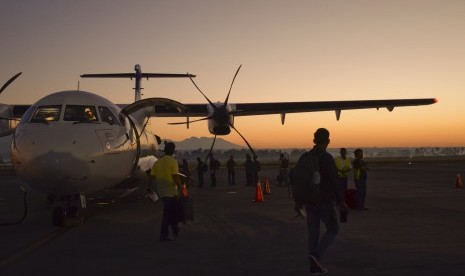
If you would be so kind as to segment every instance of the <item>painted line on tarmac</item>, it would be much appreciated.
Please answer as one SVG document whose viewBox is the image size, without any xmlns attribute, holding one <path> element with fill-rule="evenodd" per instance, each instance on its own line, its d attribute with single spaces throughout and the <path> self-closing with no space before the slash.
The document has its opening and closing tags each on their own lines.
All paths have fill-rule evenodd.
<svg viewBox="0 0 465 276">
<path fill-rule="evenodd" d="M 49 234 L 34 242 L 28 246 L 17 253 L 11 256 L 6 258 L 0 262 L 0 268 L 4 268 L 9 265 L 10 265 L 31 253 L 42 246 L 55 239 L 72 229 L 74 227 L 65 227 L 58 229 Z"/>
<path fill-rule="evenodd" d="M 36 241 L 32 243 L 28 246 L 17 253 L 0 261 L 0 269 L 12 264 L 23 258 L 46 244 L 51 241 L 57 238 L 75 227 L 64 227 L 56 230 L 48 234 Z M 129 195 L 136 191 L 140 187 L 136 187 L 128 190 L 124 193 L 111 201 L 110 203 L 114 203 L 120 200 L 125 198 Z M 87 220 L 93 216 L 91 215 L 85 218 Z M 80 226 L 75 226 L 78 227 Z"/>
</svg>

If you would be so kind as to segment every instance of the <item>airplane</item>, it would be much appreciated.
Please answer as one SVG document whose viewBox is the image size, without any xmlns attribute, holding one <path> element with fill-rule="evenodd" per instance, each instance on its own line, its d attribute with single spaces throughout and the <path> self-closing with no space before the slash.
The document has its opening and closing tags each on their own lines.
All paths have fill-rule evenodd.
<svg viewBox="0 0 465 276">
<path fill-rule="evenodd" d="M 72 90 L 56 92 L 48 95 L 29 106 L 1 104 L 0 109 L 0 137 L 12 134 L 11 143 L 11 160 L 17 176 L 32 187 L 46 192 L 53 201 L 52 223 L 57 226 L 69 223 L 74 224 L 81 220 L 80 209 L 86 207 L 86 195 L 115 186 L 132 176 L 143 178 L 156 160 L 157 149 L 161 140 L 146 128 L 148 120 L 153 114 L 154 106 L 180 111 L 186 108 L 180 103 L 166 98 L 151 98 L 137 101 L 122 108 L 105 98 L 90 92 Z M 140 72 L 140 66 L 136 65 L 136 85 L 141 77 L 195 77 L 195 75 L 183 74 L 146 74 Z M 18 77 L 20 73 L 5 82 L 0 93 Z"/>
<path fill-rule="evenodd" d="M 206 97 L 193 80 L 196 75 L 186 74 L 178 74 L 142 73 L 140 65 L 135 65 L 135 73 L 109 74 L 85 74 L 81 77 L 115 77 L 134 78 L 136 82 L 135 102 L 131 104 L 117 105 L 109 100 L 94 93 L 76 90 L 56 92 L 46 96 L 31 105 L 0 105 L 0 121 L 8 122 L 0 125 L 0 136 L 12 134 L 11 151 L 11 160 L 17 175 L 22 181 L 53 196 L 52 224 L 58 226 L 63 225 L 66 221 L 80 218 L 80 209 L 86 207 L 86 196 L 101 190 L 113 187 L 132 176 L 147 177 L 145 173 L 156 160 L 157 148 L 161 140 L 146 128 L 149 117 L 186 117 L 185 125 L 199 121 L 208 120 L 209 131 L 215 135 L 227 135 L 234 128 L 254 152 L 250 145 L 234 126 L 234 117 L 270 114 L 281 114 L 281 121 L 284 125 L 285 114 L 298 112 L 335 111 L 338 120 L 342 110 L 386 107 L 390 112 L 396 107 L 434 104 L 438 101 L 433 98 L 415 99 L 308 102 L 240 103 L 230 105 L 229 97 L 234 81 L 241 67 L 237 69 L 225 101 L 214 104 Z M 141 79 L 151 77 L 182 77 L 190 79 L 207 100 L 209 104 L 185 104 L 166 98 L 153 98 L 141 99 L 140 86 Z M 0 93 L 18 77 L 20 73 L 9 79 L 0 89 Z M 189 117 L 204 117 L 190 122 Z"/>
</svg>

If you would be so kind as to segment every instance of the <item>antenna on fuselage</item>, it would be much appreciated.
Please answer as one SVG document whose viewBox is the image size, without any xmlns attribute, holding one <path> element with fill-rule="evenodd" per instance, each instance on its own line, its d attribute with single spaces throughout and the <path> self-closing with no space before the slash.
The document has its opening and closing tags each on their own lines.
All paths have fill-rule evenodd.
<svg viewBox="0 0 465 276">
<path fill-rule="evenodd" d="M 78 79 L 77 87 L 77 91 L 80 91 L 80 82 Z"/>
</svg>

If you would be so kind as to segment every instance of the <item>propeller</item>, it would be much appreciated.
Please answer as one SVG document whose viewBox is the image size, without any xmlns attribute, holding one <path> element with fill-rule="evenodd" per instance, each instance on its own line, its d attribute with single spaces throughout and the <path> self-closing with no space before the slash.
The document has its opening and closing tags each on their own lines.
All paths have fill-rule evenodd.
<svg viewBox="0 0 465 276">
<path fill-rule="evenodd" d="M 5 136 L 7 136 L 13 133 L 15 126 L 17 123 L 12 125 L 11 121 L 20 121 L 19 119 L 15 118 L 11 118 L 10 109 L 9 105 L 0 104 L 0 114 L 5 115 L 7 116 L 0 116 L 0 121 L 8 121 L 1 124 L 0 135 L 0 137 Z M 19 72 L 8 80 L 8 81 L 4 83 L 2 87 L 0 89 L 0 94 L 14 81 L 23 73 Z"/>
<path fill-rule="evenodd" d="M 220 106 L 215 105 L 202 91 L 195 82 L 192 77 L 189 76 L 189 78 L 196 88 L 204 97 L 207 101 L 213 110 L 213 113 L 206 117 L 192 121 L 184 122 L 180 122 L 170 123 L 168 124 L 174 125 L 187 124 L 207 120 L 212 120 L 235 130 L 244 141 L 252 152 L 254 157 L 256 156 L 255 152 L 248 141 L 245 138 L 234 126 L 230 120 L 230 116 L 238 111 L 232 111 L 228 110 L 228 103 L 232 88 L 236 78 L 242 66 L 242 63 L 236 71 L 232 81 L 227 95 L 224 103 Z M 204 162 L 206 162 L 211 154 L 214 144 L 216 140 L 217 133 L 214 133 L 215 135 L 212 145 L 208 154 Z M 229 128 L 227 133 L 229 133 Z M 220 134 L 226 134 L 222 133 Z"/>
<path fill-rule="evenodd" d="M 22 74 L 22 72 L 19 72 L 19 73 L 10 78 L 0 89 L 0 95 L 14 80 Z"/>
</svg>

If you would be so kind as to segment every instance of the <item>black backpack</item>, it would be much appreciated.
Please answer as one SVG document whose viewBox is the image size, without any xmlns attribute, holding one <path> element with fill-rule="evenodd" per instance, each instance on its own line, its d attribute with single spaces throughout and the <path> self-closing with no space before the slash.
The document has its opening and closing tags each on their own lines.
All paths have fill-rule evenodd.
<svg viewBox="0 0 465 276">
<path fill-rule="evenodd" d="M 316 155 L 310 152 L 306 152 L 301 156 L 293 169 L 292 169 L 289 177 L 292 188 L 292 195 L 295 201 L 299 203 L 308 203 L 312 204 L 316 203 L 320 200 L 321 196 L 320 185 L 320 174 L 319 169 L 320 155 Z"/>
</svg>

